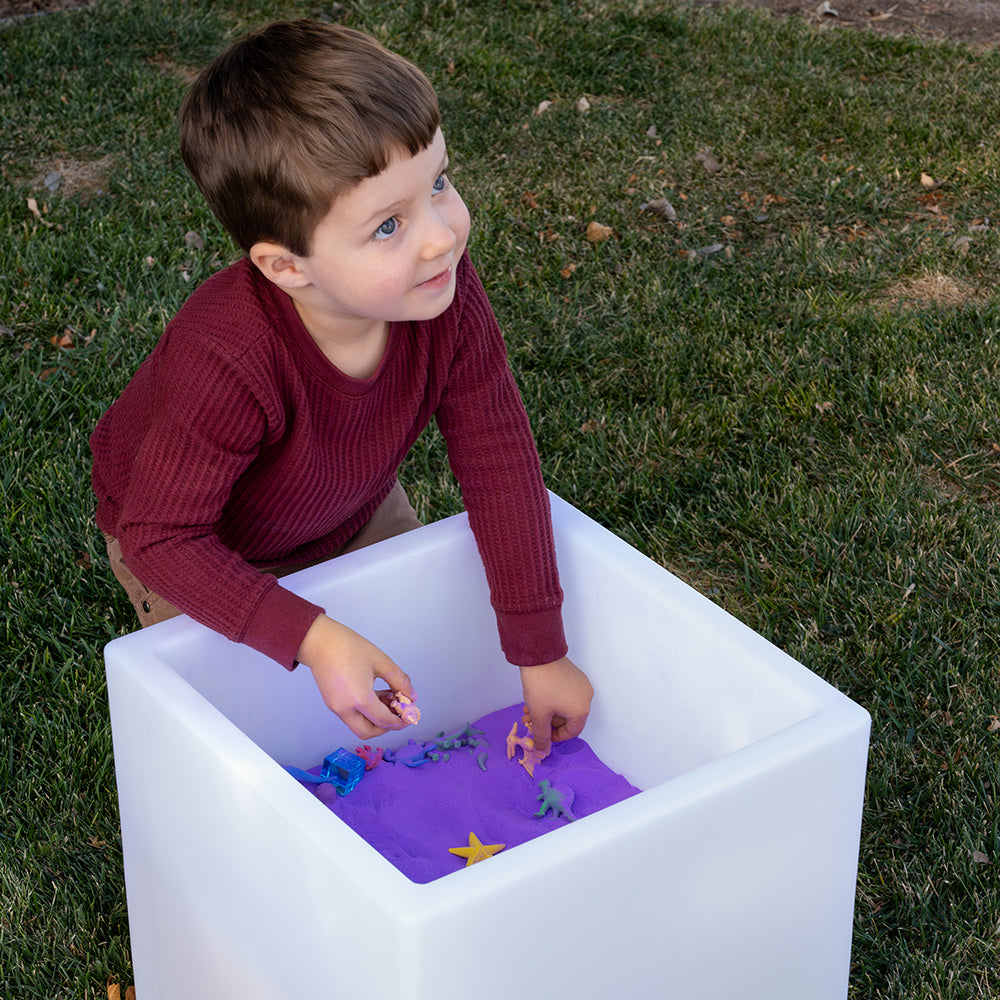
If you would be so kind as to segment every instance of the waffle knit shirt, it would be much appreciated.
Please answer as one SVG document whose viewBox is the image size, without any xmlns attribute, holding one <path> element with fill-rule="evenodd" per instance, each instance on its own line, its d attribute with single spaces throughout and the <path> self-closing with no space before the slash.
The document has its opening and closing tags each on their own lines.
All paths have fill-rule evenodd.
<svg viewBox="0 0 1000 1000">
<path fill-rule="evenodd" d="M 509 661 L 522 666 L 550 662 L 566 654 L 560 590 L 547 497 L 526 413 L 509 368 L 500 330 L 468 254 L 458 265 L 453 305 L 433 321 L 392 323 L 384 356 L 371 379 L 348 378 L 326 359 L 303 325 L 291 299 L 245 259 L 209 278 L 187 301 L 91 436 L 98 527 L 119 540 L 126 564 L 138 579 L 184 612 L 232 640 L 246 643 L 290 669 L 306 632 L 320 613 L 338 616 L 292 593 L 260 568 L 317 561 L 338 551 L 367 521 L 392 489 L 400 463 L 432 416 L 442 432 L 486 572 L 502 647 Z"/>
</svg>

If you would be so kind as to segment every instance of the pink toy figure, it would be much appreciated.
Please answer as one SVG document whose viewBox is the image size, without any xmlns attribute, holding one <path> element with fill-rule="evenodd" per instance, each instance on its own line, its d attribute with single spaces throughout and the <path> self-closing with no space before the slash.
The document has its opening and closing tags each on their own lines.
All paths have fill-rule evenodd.
<svg viewBox="0 0 1000 1000">
<path fill-rule="evenodd" d="M 535 749 L 532 737 L 532 729 L 526 705 L 521 716 L 527 731 L 524 737 L 517 734 L 518 724 L 516 720 L 513 724 L 511 730 L 506 739 L 507 754 L 508 760 L 513 759 L 516 747 L 522 747 L 522 757 L 518 762 L 533 779 L 535 766 L 543 760 L 545 756 Z"/>
<path fill-rule="evenodd" d="M 383 761 L 383 752 L 382 748 L 377 748 L 373 750 L 369 745 L 355 747 L 354 753 L 362 759 L 365 763 L 365 771 L 370 771 Z"/>
<path fill-rule="evenodd" d="M 421 714 L 419 708 L 405 695 L 400 692 L 394 692 L 393 698 L 390 702 L 389 707 L 405 722 L 409 725 L 414 725 L 420 720 Z"/>
</svg>

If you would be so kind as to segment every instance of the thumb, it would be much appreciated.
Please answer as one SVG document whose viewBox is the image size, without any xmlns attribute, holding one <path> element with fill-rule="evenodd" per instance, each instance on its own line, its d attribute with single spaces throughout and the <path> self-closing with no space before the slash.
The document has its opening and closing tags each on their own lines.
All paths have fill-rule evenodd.
<svg viewBox="0 0 1000 1000">
<path fill-rule="evenodd" d="M 410 677 L 391 659 L 387 659 L 374 671 L 375 676 L 385 681 L 393 692 L 400 692 L 412 701 L 416 699 Z"/>
<path fill-rule="evenodd" d="M 553 717 L 552 734 L 553 740 L 559 742 L 569 740 L 580 735 L 583 731 L 588 716 L 585 714 L 580 717 L 566 719 L 561 717 Z"/>
<path fill-rule="evenodd" d="M 540 756 L 545 757 L 550 753 L 552 736 L 551 716 L 545 714 L 536 722 L 536 715 L 531 714 L 531 736 L 534 748 Z"/>
</svg>

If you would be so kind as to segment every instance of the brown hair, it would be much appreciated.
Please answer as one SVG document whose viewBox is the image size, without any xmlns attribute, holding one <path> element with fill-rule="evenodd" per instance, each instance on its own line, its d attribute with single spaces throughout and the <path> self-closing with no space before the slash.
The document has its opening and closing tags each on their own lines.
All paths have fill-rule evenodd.
<svg viewBox="0 0 1000 1000">
<path fill-rule="evenodd" d="M 335 199 L 365 179 L 381 172 L 398 151 L 415 155 L 431 144 L 441 121 L 437 98 L 429 81 L 415 66 L 358 31 L 301 19 L 274 23 L 240 40 L 202 72 L 183 101 L 180 118 L 181 154 L 187 167 L 217 217 L 245 251 L 260 240 L 273 241 L 302 257 L 310 254 L 313 231 Z"/>
</svg>

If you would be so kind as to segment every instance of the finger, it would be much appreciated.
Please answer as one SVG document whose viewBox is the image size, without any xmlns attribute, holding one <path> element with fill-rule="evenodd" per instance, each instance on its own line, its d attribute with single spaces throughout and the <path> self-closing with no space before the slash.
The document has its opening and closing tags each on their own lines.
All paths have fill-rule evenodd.
<svg viewBox="0 0 1000 1000">
<path fill-rule="evenodd" d="M 351 730 L 357 736 L 362 739 L 368 740 L 384 735 L 388 730 L 373 724 L 367 717 L 355 710 L 342 714 L 341 719 Z"/>
<path fill-rule="evenodd" d="M 552 716 L 544 715 L 536 722 L 536 714 L 532 713 L 531 717 L 532 731 L 532 740 L 536 751 L 543 756 L 547 756 L 551 749 L 552 729 Z"/>
<path fill-rule="evenodd" d="M 584 730 L 588 716 L 588 713 L 578 717 L 567 719 L 563 719 L 558 726 L 554 725 L 557 720 L 553 719 L 554 726 L 552 736 L 553 740 L 560 742 L 574 738 L 580 735 Z"/>
<path fill-rule="evenodd" d="M 379 698 L 373 690 L 363 703 L 357 706 L 357 711 L 374 726 L 383 730 L 397 730 L 402 728 L 407 724 Z"/>
<path fill-rule="evenodd" d="M 410 677 L 392 660 L 386 659 L 384 663 L 375 669 L 375 676 L 385 681 L 389 686 L 392 692 L 401 692 L 412 701 L 416 700 L 416 695 L 413 689 Z"/>
</svg>

